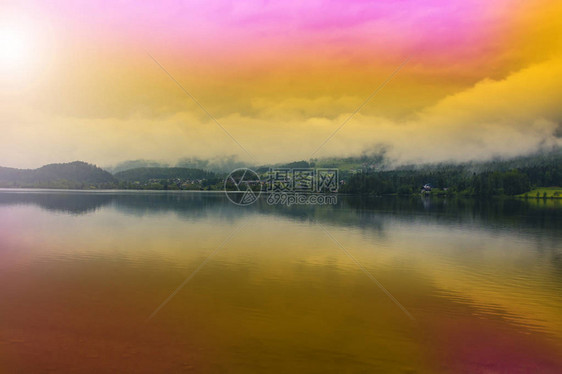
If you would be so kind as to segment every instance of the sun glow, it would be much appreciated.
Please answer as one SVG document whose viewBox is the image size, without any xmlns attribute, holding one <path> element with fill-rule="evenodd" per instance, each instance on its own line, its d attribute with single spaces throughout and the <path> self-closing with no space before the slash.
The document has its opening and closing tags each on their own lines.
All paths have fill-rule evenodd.
<svg viewBox="0 0 562 374">
<path fill-rule="evenodd" d="M 2 66 L 10 68 L 17 66 L 25 62 L 29 57 L 29 51 L 25 35 L 18 32 L 14 32 L 10 33 L 4 33 L 0 37 L 0 59 Z"/>
<path fill-rule="evenodd" d="M 7 73 L 12 70 L 18 70 L 29 64 L 32 57 L 32 42 L 30 37 L 26 31 L 16 27 L 3 25 L 0 30 L 0 67 Z"/>
<path fill-rule="evenodd" d="M 47 72 L 52 64 L 55 48 L 52 28 L 47 20 L 25 14 L 5 12 L 0 19 L 0 94 L 16 95 L 34 88 L 38 82 L 48 77 Z"/>
</svg>

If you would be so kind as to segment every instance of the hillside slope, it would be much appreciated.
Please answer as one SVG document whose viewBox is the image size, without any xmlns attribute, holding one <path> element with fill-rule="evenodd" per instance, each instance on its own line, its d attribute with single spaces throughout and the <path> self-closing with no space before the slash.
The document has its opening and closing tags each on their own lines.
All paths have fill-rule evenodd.
<svg viewBox="0 0 562 374">
<path fill-rule="evenodd" d="M 110 188 L 115 186 L 116 180 L 110 173 L 94 165 L 79 161 L 69 163 L 49 164 L 37 169 L 18 169 L 14 168 L 0 167 L 0 187 L 16 187 L 39 188 Z"/>
</svg>

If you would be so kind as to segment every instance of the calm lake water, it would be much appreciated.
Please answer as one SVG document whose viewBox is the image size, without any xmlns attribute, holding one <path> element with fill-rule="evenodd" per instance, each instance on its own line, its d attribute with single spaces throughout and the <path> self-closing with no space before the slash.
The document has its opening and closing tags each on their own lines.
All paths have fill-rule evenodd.
<svg viewBox="0 0 562 374">
<path fill-rule="evenodd" d="M 222 193 L 90 192 L 6 191 L 0 191 L 0 373 L 72 372 L 111 373 L 135 372 L 290 373 L 425 372 L 429 373 L 562 372 L 562 204 L 556 201 L 532 200 L 481 201 L 410 198 L 361 198 L 340 196 L 336 206 L 272 207 L 262 200 L 249 207 L 234 206 Z"/>
</svg>

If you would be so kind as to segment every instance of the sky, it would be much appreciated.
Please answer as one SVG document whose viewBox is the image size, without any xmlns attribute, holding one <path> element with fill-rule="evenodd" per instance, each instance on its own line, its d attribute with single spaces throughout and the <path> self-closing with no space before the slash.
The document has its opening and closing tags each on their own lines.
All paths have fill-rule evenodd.
<svg viewBox="0 0 562 374">
<path fill-rule="evenodd" d="M 33 169 L 47 163 L 82 160 L 106 167 L 127 160 L 144 159 L 171 162 L 185 157 L 210 158 L 234 157 L 253 165 L 315 158 L 356 156 L 384 148 L 389 158 L 399 163 L 478 160 L 519 155 L 562 144 L 562 3 L 558 1 L 477 0 L 285 1 L 54 1 L 45 2 L 5 1 L 0 4 L 0 165 Z"/>
</svg>

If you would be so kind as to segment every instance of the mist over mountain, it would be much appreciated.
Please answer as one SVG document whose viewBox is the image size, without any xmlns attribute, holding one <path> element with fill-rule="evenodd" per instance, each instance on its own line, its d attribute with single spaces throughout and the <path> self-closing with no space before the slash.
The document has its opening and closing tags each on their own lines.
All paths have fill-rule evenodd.
<svg viewBox="0 0 562 374">
<path fill-rule="evenodd" d="M 130 160 L 122 162 L 112 166 L 107 166 L 103 168 L 113 174 L 123 171 L 137 168 L 154 167 L 167 167 L 171 166 L 167 163 L 150 160 L 139 159 L 137 160 Z"/>
<path fill-rule="evenodd" d="M 140 182 L 144 183 L 151 180 L 174 179 L 206 179 L 215 178 L 215 174 L 201 169 L 176 167 L 144 167 L 140 168 L 136 168 L 119 172 L 114 174 L 114 177 L 120 181 L 131 182 Z"/>
<path fill-rule="evenodd" d="M 430 183 L 441 188 L 449 188 L 455 185 L 457 191 L 466 191 L 467 195 L 483 191 L 487 194 L 501 194 L 511 190 L 511 194 L 522 193 L 533 187 L 562 186 L 562 148 L 556 147 L 549 150 L 543 150 L 530 155 L 511 158 L 497 158 L 482 162 L 471 161 L 462 163 L 450 162 L 397 165 L 387 157 L 385 149 L 378 149 L 355 157 L 297 160 L 289 163 L 258 165 L 245 165 L 233 157 L 209 160 L 195 159 L 181 159 L 177 164 L 197 167 L 170 167 L 156 161 L 141 160 L 127 161 L 115 166 L 112 170 L 120 170 L 112 174 L 94 165 L 79 161 L 63 164 L 51 164 L 35 169 L 19 169 L 0 166 L 0 188 L 51 188 L 72 189 L 111 188 L 130 189 L 220 189 L 225 176 L 231 171 L 240 167 L 250 167 L 264 176 L 270 168 L 338 168 L 340 179 L 350 183 L 342 190 L 353 193 L 373 192 L 380 194 L 415 191 L 426 183 Z M 161 165 L 139 167 L 139 165 Z"/>
<path fill-rule="evenodd" d="M 382 153 L 381 167 L 376 170 L 428 170 L 454 166 L 462 166 L 472 173 L 478 173 L 488 171 L 503 171 L 518 168 L 526 168 L 538 166 L 545 164 L 556 163 L 562 160 L 562 147 L 556 147 L 546 149 L 542 149 L 525 155 L 521 155 L 513 157 L 492 157 L 483 161 L 467 161 L 463 162 L 447 161 L 432 163 L 412 163 L 406 164 L 393 162 Z M 372 159 L 372 156 L 367 156 L 367 159 Z"/>
<path fill-rule="evenodd" d="M 237 168 L 248 167 L 248 164 L 238 160 L 236 156 L 226 156 L 224 157 L 217 157 L 208 159 L 204 159 L 195 157 L 187 157 L 181 158 L 174 162 L 167 162 L 161 161 L 140 159 L 136 160 L 128 160 L 111 166 L 107 166 L 104 168 L 114 174 L 120 172 L 127 170 L 139 168 L 165 168 L 170 167 L 196 169 L 200 169 L 208 171 L 227 173 Z"/>
<path fill-rule="evenodd" d="M 236 156 L 232 156 L 217 157 L 209 159 L 201 159 L 196 157 L 184 158 L 178 160 L 175 166 L 180 167 L 195 168 L 214 171 L 217 172 L 229 173 L 231 171 L 237 168 L 248 167 L 247 163 L 241 162 Z"/>
<path fill-rule="evenodd" d="M 517 195 L 527 193 L 538 187 L 553 187 L 562 186 L 562 151 L 559 147 L 549 151 L 543 151 L 527 156 L 523 156 L 507 159 L 498 158 L 484 162 L 444 163 L 403 165 L 399 167 L 378 167 L 373 164 L 364 164 L 347 175 L 346 182 L 341 191 L 349 193 L 372 194 L 377 195 L 396 194 L 407 195 L 418 192 L 421 186 L 428 186 L 427 190 L 422 193 L 437 189 L 439 194 L 447 195 L 458 194 L 469 196 Z M 535 191 L 533 197 L 539 195 L 545 197 L 547 192 Z M 561 191 L 551 191 L 558 197 Z"/>
<path fill-rule="evenodd" d="M 443 167 L 462 166 L 471 172 L 480 172 L 494 170 L 507 170 L 515 168 L 527 167 L 557 160 L 562 153 L 562 147 L 557 146 L 541 148 L 537 151 L 513 157 L 493 157 L 483 160 L 456 161 L 452 160 L 427 163 L 421 156 L 419 162 L 405 162 L 392 158 L 389 148 L 382 146 L 376 146 L 356 156 L 311 158 L 307 160 L 293 160 L 288 162 L 259 164 L 243 162 L 235 156 L 218 157 L 207 159 L 193 157 L 189 158 L 182 158 L 172 162 L 139 159 L 125 161 L 115 165 L 103 168 L 114 174 L 128 170 L 140 168 L 178 168 L 199 169 L 220 174 L 229 173 L 234 169 L 247 167 L 255 170 L 264 171 L 270 168 L 305 168 L 309 167 L 324 168 L 339 168 L 341 172 L 363 170 L 376 171 L 438 169 Z"/>
</svg>

